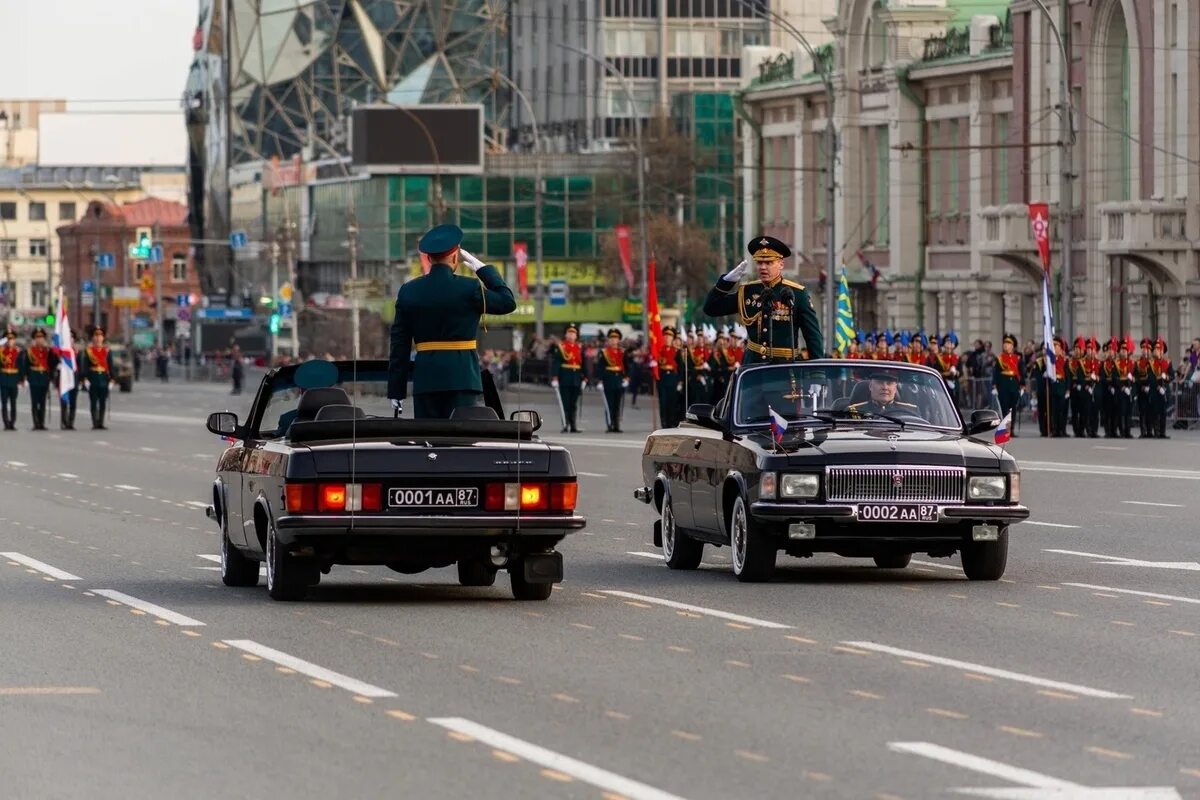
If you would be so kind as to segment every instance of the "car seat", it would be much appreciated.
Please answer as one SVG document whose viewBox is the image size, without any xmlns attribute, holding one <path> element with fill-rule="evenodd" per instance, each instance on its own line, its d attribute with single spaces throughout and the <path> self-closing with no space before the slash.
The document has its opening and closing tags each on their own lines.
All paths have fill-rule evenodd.
<svg viewBox="0 0 1200 800">
<path fill-rule="evenodd" d="M 295 422 L 307 422 L 316 420 L 321 410 L 328 406 L 349 406 L 353 405 L 346 391 L 340 387 L 324 387 L 309 389 L 301 396 L 296 415 Z"/>
<path fill-rule="evenodd" d="M 495 421 L 499 420 L 499 416 L 493 408 L 486 406 L 461 406 L 452 410 L 450 420 L 464 421 L 465 420 L 474 420 Z"/>
<path fill-rule="evenodd" d="M 357 419 L 363 419 L 367 416 L 362 409 L 356 406 L 339 404 L 330 404 L 321 407 L 318 411 L 314 420 L 319 421 L 344 420 Z"/>
</svg>

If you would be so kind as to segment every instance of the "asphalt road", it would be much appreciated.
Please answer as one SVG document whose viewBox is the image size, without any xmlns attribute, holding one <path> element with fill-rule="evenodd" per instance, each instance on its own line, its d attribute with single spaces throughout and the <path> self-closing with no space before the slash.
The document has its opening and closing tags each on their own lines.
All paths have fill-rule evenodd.
<svg viewBox="0 0 1200 800">
<path fill-rule="evenodd" d="M 919 557 L 906 571 L 878 570 L 865 560 L 780 558 L 781 570 L 768 585 L 741 585 L 731 575 L 725 550 L 710 548 L 698 573 L 669 573 L 649 542 L 653 512 L 633 499 L 648 401 L 629 411 L 623 435 L 605 435 L 597 394 L 588 394 L 582 434 L 560 437 L 551 395 L 529 388 L 508 399 L 547 414 L 545 437 L 571 446 L 588 529 L 565 542 L 566 580 L 547 603 L 512 602 L 504 576 L 490 589 L 461 589 L 450 569 L 403 577 L 382 568 L 336 568 L 303 604 L 271 603 L 262 589 L 223 588 L 217 571 L 218 531 L 203 515 L 221 442 L 202 429 L 205 412 L 248 405 L 218 386 L 144 383 L 131 395 L 117 395 L 110 430 L 33 433 L 24 396 L 20 431 L 0 434 L 0 773 L 3 798 L 254 797 L 746 797 L 929 798 L 972 787 L 988 797 L 1200 797 L 1200 495 L 1200 435 L 1175 433 L 1169 442 L 1015 439 L 1031 521 L 1013 528 L 1008 572 L 1002 583 L 968 583 L 954 561 Z M 1162 787 L 1158 793 L 1089 794 L 1085 787 Z"/>
</svg>

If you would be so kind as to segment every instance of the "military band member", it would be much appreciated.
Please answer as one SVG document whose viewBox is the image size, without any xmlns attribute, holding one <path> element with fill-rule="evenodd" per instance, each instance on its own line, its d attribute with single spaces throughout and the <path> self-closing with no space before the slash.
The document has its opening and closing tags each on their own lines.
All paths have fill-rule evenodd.
<svg viewBox="0 0 1200 800">
<path fill-rule="evenodd" d="M 1127 336 L 1119 345 L 1118 355 L 1115 361 L 1115 369 L 1119 382 L 1119 388 L 1115 395 L 1113 412 L 1116 418 L 1115 426 L 1121 438 L 1132 439 L 1132 416 L 1137 390 L 1135 374 L 1136 363 L 1132 356 L 1132 339 Z"/>
<path fill-rule="evenodd" d="M 663 330 L 663 339 L 656 359 L 650 363 L 651 369 L 658 368 L 657 393 L 661 427 L 677 427 L 681 419 L 679 412 L 680 397 L 679 384 L 684 368 L 684 351 L 675 344 L 676 331 L 672 326 L 665 326 Z"/>
<path fill-rule="evenodd" d="M 562 432 L 578 433 L 577 422 L 577 415 L 583 388 L 583 356 L 582 349 L 578 341 L 578 328 L 572 323 L 566 329 L 563 340 L 551 351 L 551 386 L 556 390 L 563 416 Z"/>
<path fill-rule="evenodd" d="M 1088 375 L 1084 357 L 1084 337 L 1078 337 L 1075 341 L 1071 356 L 1067 361 L 1067 373 L 1070 395 L 1070 418 L 1073 435 L 1078 439 L 1087 436 L 1087 422 L 1090 415 L 1090 397 L 1087 388 Z"/>
<path fill-rule="evenodd" d="M 1037 381 L 1037 386 L 1039 409 L 1038 421 L 1041 435 L 1056 438 L 1067 437 L 1066 426 L 1068 414 L 1069 391 L 1066 368 L 1066 344 L 1063 339 L 1057 338 L 1053 341 L 1054 355 L 1054 379 L 1050 380 L 1049 367 L 1044 353 L 1036 359 L 1033 373 Z"/>
<path fill-rule="evenodd" d="M 15 430 L 17 415 L 17 402 L 19 394 L 19 387 L 24 383 L 25 357 L 23 349 L 16 344 L 17 332 L 10 326 L 5 331 L 4 338 L 0 340 L 0 412 L 5 430 Z"/>
<path fill-rule="evenodd" d="M 747 366 L 758 363 L 797 361 L 802 350 L 807 349 L 810 358 L 824 358 L 825 349 L 817 315 L 810 296 L 803 285 L 782 277 L 784 260 L 791 255 L 791 248 L 776 238 L 763 236 L 749 242 L 747 248 L 757 266 L 758 280 L 743 284 L 738 284 L 749 271 L 749 261 L 742 261 L 719 280 L 707 295 L 703 309 L 705 314 L 714 317 L 737 314 L 740 323 L 746 327 L 748 336 L 746 357 L 743 362 Z"/>
<path fill-rule="evenodd" d="M 105 330 L 97 326 L 93 331 L 91 343 L 86 347 L 82 355 L 81 364 L 82 383 L 88 391 L 93 429 L 105 429 L 104 421 L 106 412 L 112 371 L 111 356 L 108 348 L 105 344 Z"/>
<path fill-rule="evenodd" d="M 418 243 L 418 249 L 429 256 L 432 264 L 428 273 L 403 284 L 398 291 L 391 333 L 388 395 L 397 414 L 402 412 L 410 372 L 412 377 L 414 419 L 448 419 L 455 408 L 481 405 L 483 389 L 479 359 L 476 350 L 481 316 L 509 314 L 516 309 L 515 297 L 495 267 L 487 265 L 461 247 L 463 232 L 457 225 L 443 224 L 428 231 Z M 459 261 L 465 262 L 475 274 L 475 278 L 455 275 Z M 414 349 L 416 355 L 410 364 L 410 354 Z"/>
<path fill-rule="evenodd" d="M 1155 390 L 1151 393 L 1150 402 L 1153 422 L 1151 432 L 1151 436 L 1164 439 L 1170 437 L 1165 433 L 1166 427 L 1167 405 L 1167 391 L 1174 378 L 1174 368 L 1170 360 L 1166 355 L 1166 343 L 1160 336 L 1155 343 L 1151 363 L 1155 381 Z"/>
<path fill-rule="evenodd" d="M 997 358 L 992 378 L 992 394 L 996 397 L 1000 407 L 1001 419 L 1019 408 L 1021 396 L 1025 390 L 1025 374 L 1022 356 L 1016 350 L 1019 341 L 1013 334 L 1005 334 L 1002 345 L 1002 351 Z"/>
<path fill-rule="evenodd" d="M 1150 402 L 1152 393 L 1156 392 L 1156 380 L 1153 367 L 1152 344 L 1150 338 L 1146 337 L 1141 340 L 1141 356 L 1136 360 L 1134 368 L 1134 379 L 1136 391 L 1140 433 L 1138 438 L 1150 438 L 1153 434 L 1153 413 Z"/>
<path fill-rule="evenodd" d="M 607 333 L 607 346 L 603 348 L 599 356 L 599 363 L 602 369 L 601 376 L 607 423 L 607 433 L 622 433 L 620 425 L 623 405 L 624 390 L 629 386 L 624 358 L 625 354 L 621 345 L 622 335 L 620 329 L 612 328 Z"/>
<path fill-rule="evenodd" d="M 883 370 L 877 370 L 869 375 L 869 400 L 849 405 L 846 410 L 850 416 L 855 417 L 867 414 L 880 415 L 897 415 L 906 416 L 919 415 L 919 410 L 917 405 L 897 400 L 898 380 L 896 374 Z"/>
</svg>

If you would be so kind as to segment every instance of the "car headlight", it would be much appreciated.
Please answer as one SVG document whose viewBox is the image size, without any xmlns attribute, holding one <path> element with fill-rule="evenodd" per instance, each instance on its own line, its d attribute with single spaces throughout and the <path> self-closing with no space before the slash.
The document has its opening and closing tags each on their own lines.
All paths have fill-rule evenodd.
<svg viewBox="0 0 1200 800">
<path fill-rule="evenodd" d="M 973 501 L 1003 500 L 1006 493 L 1006 478 L 1002 475 L 995 476 L 974 476 L 969 478 L 967 489 L 968 500 Z"/>
<path fill-rule="evenodd" d="M 812 498 L 817 496 L 820 484 L 819 475 L 813 474 L 786 474 L 781 477 L 780 484 L 780 496 L 786 498 Z"/>
<path fill-rule="evenodd" d="M 774 498 L 776 495 L 776 473 L 772 472 L 764 472 L 760 475 L 759 492 L 759 498 Z"/>
</svg>

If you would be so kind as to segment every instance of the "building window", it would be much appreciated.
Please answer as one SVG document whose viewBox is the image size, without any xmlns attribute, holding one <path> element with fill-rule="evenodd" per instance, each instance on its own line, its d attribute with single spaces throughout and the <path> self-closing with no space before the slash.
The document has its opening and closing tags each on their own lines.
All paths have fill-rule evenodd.
<svg viewBox="0 0 1200 800">
<path fill-rule="evenodd" d="M 47 288 L 47 283 L 44 281 L 34 281 L 30 283 L 31 291 L 31 307 L 39 309 L 42 308 L 48 308 L 50 303 Z"/>
<path fill-rule="evenodd" d="M 135 277 L 139 280 L 143 275 L 143 274 L 149 270 L 149 264 L 146 262 L 138 261 L 134 263 Z"/>
<path fill-rule="evenodd" d="M 1073 62 L 1081 61 L 1083 57 L 1085 43 L 1083 32 L 1083 25 L 1082 21 L 1074 21 L 1071 26 L 1070 39 L 1069 43 L 1070 47 L 1071 57 Z"/>
<path fill-rule="evenodd" d="M 175 253 L 172 257 L 172 281 L 178 283 L 183 283 L 187 281 L 187 259 L 185 255 L 180 253 Z"/>
<path fill-rule="evenodd" d="M 1171 47 L 1177 46 L 1178 42 L 1178 30 L 1179 26 L 1178 13 L 1178 2 L 1172 2 L 1170 8 L 1169 24 L 1168 29 L 1169 42 Z"/>
<path fill-rule="evenodd" d="M 0 239 L 0 258 L 8 259 L 17 257 L 17 240 L 13 239 Z"/>
<path fill-rule="evenodd" d="M 61 221 L 65 220 L 72 221 L 76 221 L 76 204 L 73 202 L 60 202 L 58 206 L 58 219 Z"/>
<path fill-rule="evenodd" d="M 31 221 L 46 221 L 46 204 L 43 202 L 29 202 L 28 219 Z"/>
<path fill-rule="evenodd" d="M 16 202 L 0 202 L 0 219 L 5 220 L 16 220 Z"/>
<path fill-rule="evenodd" d="M 48 250 L 48 240 L 40 238 L 38 239 L 31 239 L 29 243 L 29 257 L 46 257 Z"/>
</svg>

